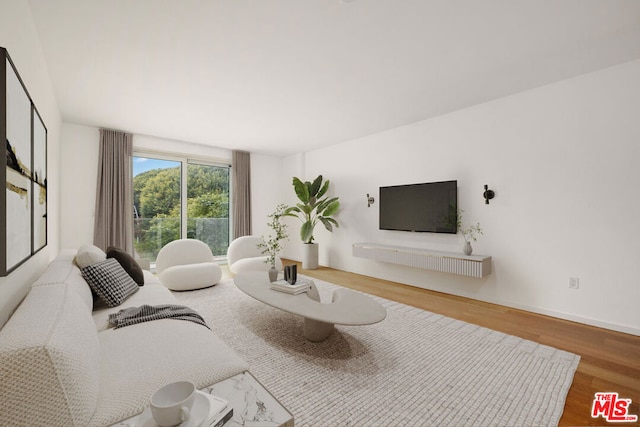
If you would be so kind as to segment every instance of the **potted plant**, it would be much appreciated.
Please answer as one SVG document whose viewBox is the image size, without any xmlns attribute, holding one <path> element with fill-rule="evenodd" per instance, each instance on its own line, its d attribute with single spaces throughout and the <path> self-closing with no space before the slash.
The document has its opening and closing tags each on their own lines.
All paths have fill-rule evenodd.
<svg viewBox="0 0 640 427">
<path fill-rule="evenodd" d="M 288 207 L 285 211 L 285 215 L 298 218 L 302 223 L 300 231 L 300 236 L 303 243 L 304 250 L 302 267 L 305 269 L 316 269 L 318 266 L 318 248 L 317 244 L 313 242 L 314 238 L 314 229 L 318 223 L 322 223 L 329 232 L 332 232 L 334 227 L 339 227 L 338 223 L 332 216 L 338 211 L 340 204 L 338 197 L 325 197 L 330 183 L 329 179 L 323 182 L 323 175 L 319 175 L 313 182 L 303 182 L 297 177 L 293 177 L 293 185 L 296 195 L 300 201 L 296 206 Z"/>
<path fill-rule="evenodd" d="M 463 248 L 464 255 L 471 255 L 473 250 L 471 246 L 471 241 L 477 241 L 477 235 L 482 235 L 483 233 L 482 229 L 479 223 L 469 225 L 465 228 L 462 222 L 462 216 L 463 210 L 458 210 L 457 219 L 457 230 L 462 234 L 465 241 L 465 244 Z"/>
<path fill-rule="evenodd" d="M 281 240 L 288 240 L 287 225 L 279 221 L 285 214 L 287 206 L 283 204 L 279 204 L 273 213 L 268 215 L 271 220 L 266 224 L 274 231 L 275 235 L 271 234 L 267 237 L 261 235 L 261 242 L 257 245 L 263 255 L 266 254 L 267 256 L 265 263 L 270 264 L 269 275 L 270 282 L 276 281 L 278 272 L 275 266 L 278 253 L 282 249 Z"/>
</svg>

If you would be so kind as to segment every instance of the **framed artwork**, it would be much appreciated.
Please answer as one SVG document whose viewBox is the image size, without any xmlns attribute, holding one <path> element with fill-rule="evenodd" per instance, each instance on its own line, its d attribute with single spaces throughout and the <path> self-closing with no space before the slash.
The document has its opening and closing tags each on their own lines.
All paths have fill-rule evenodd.
<svg viewBox="0 0 640 427">
<path fill-rule="evenodd" d="M 47 245 L 47 130 L 18 73 L 6 50 L 0 47 L 0 136 L 6 143 L 6 155 L 0 164 L 0 181 L 4 184 L 0 190 L 0 276 L 5 276 Z"/>
<path fill-rule="evenodd" d="M 33 228 L 33 245 L 32 249 L 34 253 L 46 246 L 47 242 L 47 159 L 46 155 L 47 151 L 47 130 L 40 116 L 33 105 L 32 111 L 33 135 L 32 152 L 33 157 L 32 182 L 32 196 L 33 216 L 32 220 Z"/>
</svg>

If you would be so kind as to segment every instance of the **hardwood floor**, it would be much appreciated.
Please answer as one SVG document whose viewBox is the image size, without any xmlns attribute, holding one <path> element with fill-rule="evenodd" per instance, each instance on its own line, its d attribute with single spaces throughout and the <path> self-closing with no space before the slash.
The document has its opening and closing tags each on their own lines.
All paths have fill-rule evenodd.
<svg viewBox="0 0 640 427">
<path fill-rule="evenodd" d="M 564 412 L 559 426 L 585 426 L 640 425 L 640 423 L 609 423 L 601 417 L 595 419 L 590 416 L 595 392 L 617 392 L 621 398 L 632 399 L 629 414 L 640 415 L 640 337 L 563 320 L 497 305 L 423 289 L 324 267 L 314 270 L 304 270 L 298 262 L 299 273 L 423 309 L 564 350 L 580 355 L 581 359 L 566 401 Z M 282 260 L 287 264 L 297 263 L 290 260 Z"/>
</svg>

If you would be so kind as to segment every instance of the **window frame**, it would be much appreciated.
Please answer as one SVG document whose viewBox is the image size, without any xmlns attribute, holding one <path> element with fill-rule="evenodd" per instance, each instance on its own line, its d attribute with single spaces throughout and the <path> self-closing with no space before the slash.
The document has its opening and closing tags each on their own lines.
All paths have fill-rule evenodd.
<svg viewBox="0 0 640 427">
<path fill-rule="evenodd" d="M 187 190 L 188 168 L 189 164 L 226 168 L 228 169 L 229 179 L 229 241 L 233 235 L 233 214 L 232 197 L 231 193 L 233 184 L 232 181 L 233 177 L 231 160 L 215 158 L 203 156 L 192 156 L 175 153 L 142 149 L 135 149 L 135 146 L 132 153 L 132 174 L 133 172 L 133 159 L 136 157 L 149 158 L 176 162 L 180 163 L 180 238 L 186 238 L 188 225 L 187 222 Z M 215 256 L 216 260 L 226 260 L 226 255 Z M 133 191 L 131 196 L 133 200 Z"/>
</svg>

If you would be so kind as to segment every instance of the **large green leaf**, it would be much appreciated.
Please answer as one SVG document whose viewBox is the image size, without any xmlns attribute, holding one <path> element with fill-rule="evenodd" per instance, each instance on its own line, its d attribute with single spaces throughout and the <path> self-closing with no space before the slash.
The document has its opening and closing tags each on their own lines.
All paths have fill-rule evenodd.
<svg viewBox="0 0 640 427">
<path fill-rule="evenodd" d="M 325 220 L 330 223 L 337 228 L 339 228 L 339 224 L 338 223 L 335 219 L 326 217 L 321 217 Z"/>
<path fill-rule="evenodd" d="M 315 207 L 317 215 L 321 215 L 322 210 L 326 207 L 326 204 L 327 200 L 325 199 L 321 199 L 323 200 L 319 200 Z"/>
<path fill-rule="evenodd" d="M 317 209 L 318 214 L 321 215 L 330 216 L 325 214 L 324 213 L 325 209 L 332 203 L 338 200 L 338 196 L 330 199 L 323 199 L 323 201 L 322 202 L 318 204 Z"/>
<path fill-rule="evenodd" d="M 322 175 L 319 175 L 313 182 L 310 186 L 310 190 L 309 193 L 311 197 L 315 197 L 318 198 L 322 196 L 317 194 L 319 190 L 320 190 L 322 182 Z"/>
<path fill-rule="evenodd" d="M 307 215 L 310 215 L 313 209 L 312 206 L 308 205 L 297 205 L 299 206 L 301 211 Z"/>
<path fill-rule="evenodd" d="M 317 218 L 322 222 L 325 228 L 330 232 L 334 231 L 333 230 L 332 223 L 331 224 L 330 218 L 321 217 Z"/>
<path fill-rule="evenodd" d="M 324 209 L 323 214 L 323 216 L 327 217 L 332 215 L 336 213 L 338 210 L 340 206 L 340 204 L 338 200 L 336 200 L 332 202 Z"/>
<path fill-rule="evenodd" d="M 292 206 L 294 207 L 287 207 L 284 212 L 284 215 L 287 216 L 291 216 L 298 217 L 292 212 L 300 212 L 300 209 L 296 206 Z"/>
<path fill-rule="evenodd" d="M 330 181 L 328 180 L 327 180 L 319 191 L 316 196 L 318 199 L 322 197 L 327 191 L 329 186 Z"/>
<path fill-rule="evenodd" d="M 298 198 L 304 203 L 308 203 L 309 199 L 309 188 L 301 180 L 294 176 L 293 180 L 293 184 L 295 192 Z"/>
<path fill-rule="evenodd" d="M 313 231 L 314 227 L 311 221 L 304 222 L 301 228 L 300 233 L 301 238 L 304 243 L 311 243 L 313 239 Z"/>
</svg>

